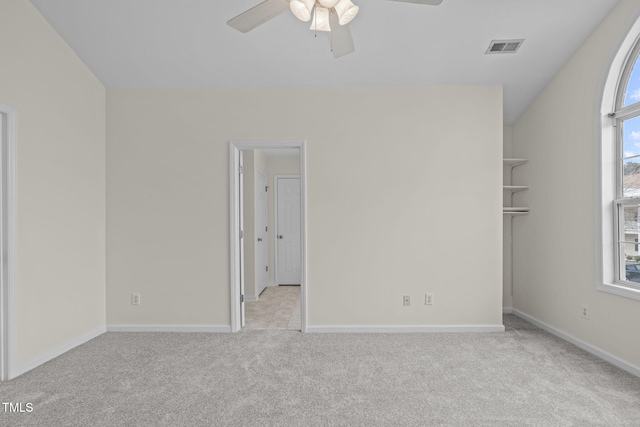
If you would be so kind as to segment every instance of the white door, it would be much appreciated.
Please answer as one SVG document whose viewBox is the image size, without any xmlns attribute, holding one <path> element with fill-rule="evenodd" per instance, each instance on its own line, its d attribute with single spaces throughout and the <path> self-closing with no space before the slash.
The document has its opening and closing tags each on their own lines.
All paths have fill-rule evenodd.
<svg viewBox="0 0 640 427">
<path fill-rule="evenodd" d="M 243 228 L 244 214 L 243 194 L 244 196 L 243 161 L 243 153 L 241 150 L 239 153 L 239 213 L 240 235 L 239 256 L 240 264 L 239 268 L 240 286 L 240 321 L 241 327 L 245 326 L 244 284 L 245 286 L 244 279 L 244 233 Z"/>
<path fill-rule="evenodd" d="M 257 296 L 266 288 L 268 280 L 268 243 L 267 238 L 268 222 L 267 218 L 268 206 L 267 194 L 268 188 L 266 176 L 257 169 L 256 174 L 256 234 L 257 238 L 256 255 Z"/>
<path fill-rule="evenodd" d="M 300 243 L 301 231 L 300 178 L 277 178 L 277 217 L 276 221 L 277 249 L 278 262 L 277 265 L 277 279 L 279 285 L 299 285 L 301 282 L 301 250 Z"/>
</svg>

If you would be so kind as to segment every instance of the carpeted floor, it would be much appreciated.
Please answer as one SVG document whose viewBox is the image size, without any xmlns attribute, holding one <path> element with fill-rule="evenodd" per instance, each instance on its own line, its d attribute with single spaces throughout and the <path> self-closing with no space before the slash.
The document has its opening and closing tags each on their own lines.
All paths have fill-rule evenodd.
<svg viewBox="0 0 640 427">
<path fill-rule="evenodd" d="M 506 333 L 476 334 L 307 334 L 284 330 L 244 330 L 237 334 L 173 333 L 107 333 L 12 381 L 0 384 L 1 402 L 33 403 L 33 412 L 25 414 L 0 413 L 0 426 L 415 426 L 447 425 L 458 426 L 640 426 L 640 378 L 633 376 L 513 316 L 506 315 Z"/>
<path fill-rule="evenodd" d="M 266 288 L 259 297 L 258 301 L 245 303 L 246 329 L 276 329 L 301 330 L 300 286 L 275 286 Z"/>
</svg>

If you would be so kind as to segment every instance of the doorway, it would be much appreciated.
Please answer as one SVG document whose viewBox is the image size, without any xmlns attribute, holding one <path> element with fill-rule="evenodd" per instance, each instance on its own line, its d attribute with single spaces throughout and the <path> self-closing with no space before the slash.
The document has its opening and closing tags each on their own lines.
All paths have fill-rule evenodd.
<svg viewBox="0 0 640 427">
<path fill-rule="evenodd" d="M 11 327 L 11 301 L 13 277 L 14 248 L 15 234 L 15 214 L 14 210 L 15 202 L 15 133 L 16 113 L 14 108 L 0 103 L 0 237 L 0 368 L 0 380 L 4 381 L 12 378 L 11 368 L 13 341 L 13 336 Z"/>
<path fill-rule="evenodd" d="M 230 296 L 231 332 L 238 332 L 243 326 L 242 320 L 246 302 L 256 300 L 247 298 L 244 280 L 245 267 L 250 266 L 256 268 L 256 282 L 259 287 L 266 276 L 269 283 L 265 293 L 274 288 L 279 283 L 269 274 L 262 276 L 260 269 L 260 251 L 243 253 L 241 247 L 254 245 L 258 249 L 260 244 L 273 242 L 276 240 L 271 223 L 265 226 L 265 233 L 262 237 L 258 232 L 262 229 L 259 220 L 255 222 L 256 230 L 244 230 L 253 223 L 246 221 L 242 222 L 241 217 L 246 203 L 241 203 L 248 200 L 240 185 L 242 181 L 246 181 L 246 175 L 249 171 L 246 164 L 241 167 L 240 160 L 244 151 L 251 150 L 274 153 L 283 153 L 292 152 L 296 153 L 297 163 L 299 174 L 299 212 L 293 212 L 299 224 L 300 233 L 299 278 L 299 294 L 296 298 L 299 305 L 300 330 L 306 333 L 306 197 L 305 142 L 232 142 L 230 144 Z M 260 191 L 263 182 L 259 176 L 256 172 L 253 180 Z M 254 211 L 255 218 L 259 215 L 259 205 L 263 202 L 257 196 Z M 243 258 L 252 253 L 256 254 L 254 260 L 249 260 L 243 266 Z M 268 255 L 269 262 L 267 266 L 274 266 L 275 255 Z M 271 243 L 268 248 L 274 248 L 276 243 Z M 266 187 L 270 187 L 270 176 L 268 182 Z M 257 191 L 256 196 L 261 193 Z"/>
</svg>

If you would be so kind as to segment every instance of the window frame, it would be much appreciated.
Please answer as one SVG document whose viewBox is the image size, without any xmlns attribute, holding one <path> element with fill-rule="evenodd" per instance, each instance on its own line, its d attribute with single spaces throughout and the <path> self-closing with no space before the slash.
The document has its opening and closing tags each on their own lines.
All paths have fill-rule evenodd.
<svg viewBox="0 0 640 427">
<path fill-rule="evenodd" d="M 625 245 L 635 243 L 625 240 L 625 225 L 624 210 L 627 205 L 640 205 L 640 197 L 624 197 L 624 164 L 626 159 L 624 155 L 624 122 L 640 117 L 640 100 L 625 106 L 630 79 L 636 66 L 640 57 L 640 40 L 636 40 L 635 44 L 626 58 L 618 83 L 615 99 L 615 110 L 610 115 L 614 122 L 615 135 L 614 140 L 616 153 L 615 176 L 615 198 L 613 202 L 614 236 L 615 240 L 614 244 L 615 268 L 614 274 L 615 282 L 621 286 L 631 288 L 640 291 L 640 284 L 626 280 L 626 256 L 623 249 Z M 640 154 L 637 158 L 640 160 Z"/>
<path fill-rule="evenodd" d="M 600 261 L 596 263 L 596 290 L 634 299 L 640 300 L 640 285 L 626 280 L 626 259 L 624 253 L 625 238 L 624 234 L 624 205 L 640 204 L 640 197 L 623 197 L 624 157 L 623 122 L 640 116 L 640 101 L 624 107 L 627 87 L 637 61 L 640 56 L 640 19 L 634 20 L 618 42 L 619 49 L 611 58 L 610 67 L 604 74 L 599 93 L 602 102 L 598 111 L 600 138 L 596 139 L 599 145 L 596 157 L 600 183 L 597 200 L 597 221 L 600 231 L 596 235 L 596 250 Z"/>
</svg>

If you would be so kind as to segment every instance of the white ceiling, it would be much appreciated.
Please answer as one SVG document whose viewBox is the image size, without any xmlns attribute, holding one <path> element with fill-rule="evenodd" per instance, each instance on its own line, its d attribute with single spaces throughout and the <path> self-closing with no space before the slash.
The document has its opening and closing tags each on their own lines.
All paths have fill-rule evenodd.
<svg viewBox="0 0 640 427">
<path fill-rule="evenodd" d="M 255 5 L 262 0 L 31 0 L 42 14 L 107 87 L 174 86 L 386 86 L 409 85 L 504 85 L 505 123 L 510 124 L 516 120 L 619 0 L 446 0 L 438 7 L 378 0 L 351 0 L 360 6 L 360 13 L 350 25 L 357 51 L 338 60 L 332 57 L 326 35 L 308 30 L 309 23 L 300 22 L 288 11 L 245 35 L 225 25 L 227 20 Z M 491 39 L 521 39 L 526 40 L 517 54 L 484 55 Z"/>
</svg>

